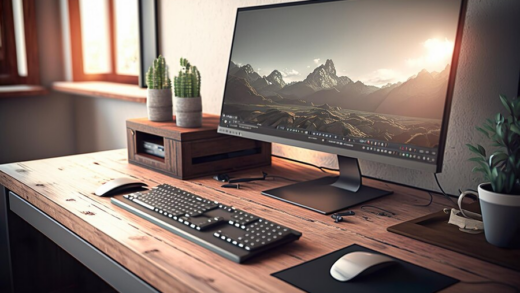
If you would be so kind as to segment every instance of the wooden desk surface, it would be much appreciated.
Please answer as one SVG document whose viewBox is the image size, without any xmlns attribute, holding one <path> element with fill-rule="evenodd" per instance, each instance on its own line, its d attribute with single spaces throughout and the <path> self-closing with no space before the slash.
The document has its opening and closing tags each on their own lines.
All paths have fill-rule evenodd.
<svg viewBox="0 0 520 293">
<path fill-rule="evenodd" d="M 220 184 L 209 176 L 187 181 L 182 181 L 127 163 L 126 149 L 104 152 L 0 165 L 0 184 L 13 191 L 65 226 L 162 292 L 299 292 L 301 291 L 269 275 L 355 243 L 468 282 L 501 281 L 520 288 L 520 273 L 444 249 L 385 231 L 389 226 L 437 211 L 450 205 L 448 201 L 440 196 L 434 196 L 434 203 L 428 207 L 416 207 L 411 205 L 428 203 L 428 193 L 400 186 L 367 179 L 365 183 L 385 189 L 394 190 L 394 194 L 369 203 L 397 213 L 392 218 L 371 214 L 354 207 L 356 217 L 349 217 L 346 222 L 334 223 L 329 216 L 323 215 L 261 195 L 259 191 L 288 184 L 286 180 L 262 181 L 245 184 L 243 189 L 221 189 Z M 110 203 L 110 198 L 101 198 L 94 195 L 95 189 L 106 181 L 123 176 L 128 176 L 141 179 L 150 186 L 167 183 L 198 193 L 202 196 L 234 206 L 300 231 L 304 234 L 300 240 L 256 258 L 242 265 L 234 263 L 121 209 Z M 316 178 L 325 175 L 316 169 L 279 159 L 273 158 L 273 166 L 260 168 L 271 175 L 278 175 L 300 180 Z M 446 289 L 445 292 L 511 292 L 511 288 L 496 284 L 471 284 L 459 283 Z M 236 176 L 245 177 L 260 175 L 260 169 L 239 172 Z"/>
</svg>

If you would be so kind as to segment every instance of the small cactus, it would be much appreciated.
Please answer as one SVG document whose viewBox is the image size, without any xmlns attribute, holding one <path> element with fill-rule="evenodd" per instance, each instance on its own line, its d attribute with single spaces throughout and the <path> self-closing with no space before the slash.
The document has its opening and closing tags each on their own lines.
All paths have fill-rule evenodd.
<svg viewBox="0 0 520 293">
<path fill-rule="evenodd" d="M 169 70 L 167 64 L 166 66 L 165 58 L 160 55 L 153 63 L 149 68 L 146 74 L 146 82 L 149 89 L 171 89 L 172 85 L 169 76 Z"/>
<path fill-rule="evenodd" d="M 196 66 L 192 66 L 187 59 L 180 57 L 180 64 L 182 68 L 179 72 L 178 76 L 174 76 L 174 91 L 176 97 L 200 97 L 201 76 Z"/>
</svg>

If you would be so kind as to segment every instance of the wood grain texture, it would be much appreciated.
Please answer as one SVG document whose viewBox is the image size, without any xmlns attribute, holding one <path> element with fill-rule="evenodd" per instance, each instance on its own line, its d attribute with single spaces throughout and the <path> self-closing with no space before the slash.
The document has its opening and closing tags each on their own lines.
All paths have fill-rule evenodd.
<svg viewBox="0 0 520 293">
<path fill-rule="evenodd" d="M 219 116 L 208 114 L 203 114 L 203 123 L 201 128 L 184 128 L 176 126 L 175 121 L 154 122 L 144 118 L 130 119 L 126 121 L 127 129 L 127 140 L 129 147 L 129 162 L 166 174 L 179 179 L 189 179 L 207 175 L 211 175 L 262 166 L 269 165 L 271 161 L 271 144 L 248 139 L 220 134 L 217 131 Z M 145 141 L 154 143 L 164 147 L 164 158 L 147 154 L 142 147 Z"/>
<path fill-rule="evenodd" d="M 188 181 L 177 180 L 162 174 L 128 163 L 126 149 L 12 164 L 0 165 L 0 183 L 10 189 L 158 289 L 165 292 L 300 292 L 299 290 L 269 275 L 355 243 L 370 248 L 467 282 L 498 281 L 520 287 L 520 273 L 464 255 L 385 231 L 387 227 L 434 212 L 452 204 L 441 196 L 435 196 L 433 204 L 428 207 L 417 207 L 412 205 L 427 203 L 429 197 L 426 192 L 374 180 L 364 180 L 367 185 L 393 190 L 394 194 L 369 203 L 396 212 L 394 217 L 377 216 L 357 207 L 352 208 L 357 214 L 341 223 L 334 223 L 329 217 L 260 195 L 259 191 L 289 184 L 282 179 L 252 182 L 244 185 L 244 189 L 221 189 L 221 184 L 208 176 Z M 111 204 L 110 199 L 97 197 L 92 192 L 105 181 L 122 176 L 128 176 L 140 179 L 150 186 L 168 183 L 217 201 L 232 205 L 302 232 L 302 239 L 240 265 L 219 256 Z M 273 159 L 273 165 L 230 174 L 237 177 L 256 177 L 261 171 L 298 180 L 317 178 L 324 174 L 312 168 L 278 159 Z M 507 292 L 508 288 L 497 284 L 470 285 L 463 282 L 448 288 L 444 292 Z"/>
<path fill-rule="evenodd" d="M 147 119 L 146 117 L 142 118 L 136 118 L 127 120 L 127 127 L 135 130 L 136 131 L 141 131 L 147 133 L 153 133 L 157 135 L 179 141 L 184 140 L 188 141 L 218 137 L 223 136 L 215 131 L 219 121 L 219 116 L 217 115 L 203 113 L 202 127 L 198 128 L 186 128 L 178 127 L 175 123 L 175 116 L 173 121 L 161 122 L 154 122 Z"/>
</svg>

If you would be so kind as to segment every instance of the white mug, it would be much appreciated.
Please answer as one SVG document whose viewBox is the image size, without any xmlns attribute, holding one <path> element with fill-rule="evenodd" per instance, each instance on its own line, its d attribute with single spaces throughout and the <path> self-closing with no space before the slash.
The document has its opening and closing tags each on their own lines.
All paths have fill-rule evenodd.
<svg viewBox="0 0 520 293">
<path fill-rule="evenodd" d="M 458 205 L 459 209 L 463 216 L 470 219 L 481 220 L 481 219 L 473 217 L 470 216 L 468 212 L 468 214 L 465 213 L 463 208 L 462 207 L 462 203 L 465 196 L 469 194 L 475 195 L 477 198 L 479 197 L 477 192 L 473 191 L 463 191 L 459 196 L 458 201 Z"/>
</svg>

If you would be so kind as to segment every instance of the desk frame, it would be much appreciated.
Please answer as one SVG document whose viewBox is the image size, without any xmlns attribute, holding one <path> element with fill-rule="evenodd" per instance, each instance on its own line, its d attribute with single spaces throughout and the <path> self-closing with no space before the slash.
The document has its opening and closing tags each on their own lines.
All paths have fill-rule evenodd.
<svg viewBox="0 0 520 293">
<path fill-rule="evenodd" d="M 100 277 L 115 289 L 121 292 L 158 292 L 157 290 L 136 276 L 128 270 L 68 229 L 17 195 L 2 186 L 0 194 L 0 214 L 1 218 L 0 235 L 0 274 L 7 277 L 0 280 L 0 287 L 2 292 L 14 292 L 12 277 L 11 262 L 9 243 L 9 233 L 8 224 L 9 218 L 8 211 L 10 210 L 19 216 L 67 252 Z"/>
</svg>

